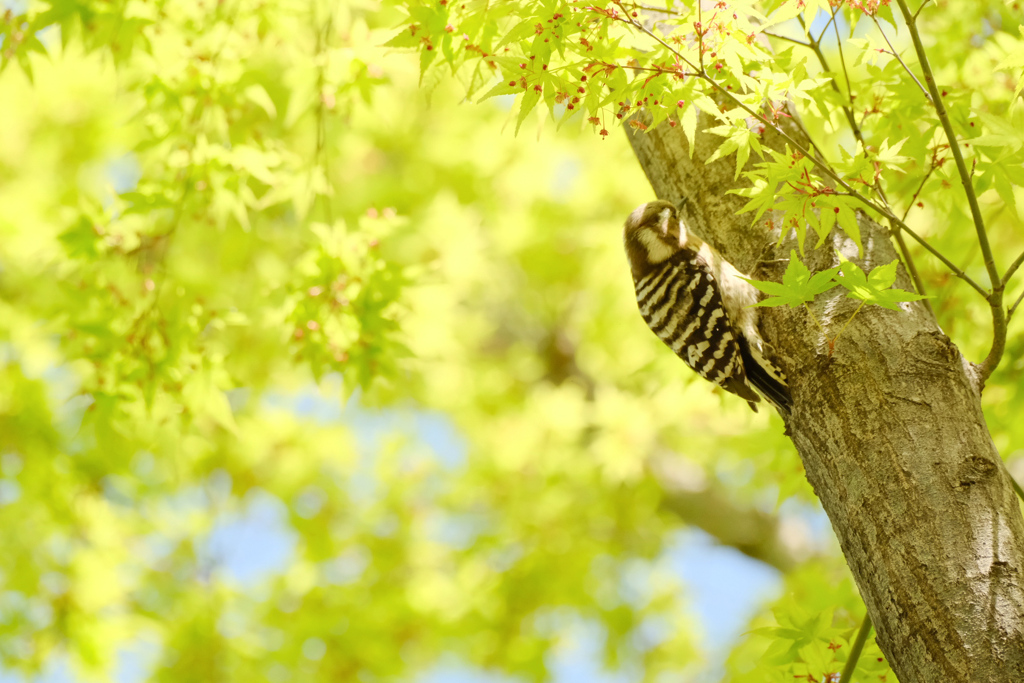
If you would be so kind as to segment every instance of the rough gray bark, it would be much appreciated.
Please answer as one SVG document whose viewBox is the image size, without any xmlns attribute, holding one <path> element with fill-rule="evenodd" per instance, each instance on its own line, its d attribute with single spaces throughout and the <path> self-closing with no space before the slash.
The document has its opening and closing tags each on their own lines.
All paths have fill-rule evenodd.
<svg viewBox="0 0 1024 683">
<path fill-rule="evenodd" d="M 811 483 L 831 521 L 874 624 L 879 645 L 902 683 L 970 682 L 1019 683 L 1024 680 L 1024 521 L 1005 469 L 986 428 L 972 368 L 922 305 L 915 303 L 898 312 L 865 306 L 840 338 L 831 357 L 826 339 L 802 309 L 764 309 L 762 326 L 789 378 L 795 406 L 787 427 Z M 734 178 L 735 156 L 705 166 L 719 139 L 699 133 L 692 160 L 681 129 L 663 125 L 645 134 L 628 128 L 629 140 L 658 197 L 680 203 L 687 225 L 739 268 L 765 279 L 780 279 L 792 242 L 773 252 L 764 222 L 751 226 L 751 214 L 736 215 L 746 200 L 726 192 L 743 184 Z M 855 260 L 866 270 L 897 258 L 886 229 L 864 216 L 860 217 L 865 253 Z M 832 338 L 857 306 L 838 288 L 819 297 L 812 309 Z M 808 252 L 808 265 L 817 270 L 835 265 L 834 248 L 853 258 L 857 247 L 837 235 L 826 248 Z M 900 287 L 912 289 L 904 272 Z"/>
</svg>

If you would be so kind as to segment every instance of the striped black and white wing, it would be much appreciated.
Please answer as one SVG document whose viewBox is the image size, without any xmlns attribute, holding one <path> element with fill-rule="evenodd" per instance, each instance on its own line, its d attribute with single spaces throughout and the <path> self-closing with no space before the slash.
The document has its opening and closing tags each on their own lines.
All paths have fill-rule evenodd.
<svg viewBox="0 0 1024 683">
<path fill-rule="evenodd" d="M 752 407 L 761 399 L 748 385 L 744 370 L 743 350 L 727 314 L 718 285 L 709 266 L 697 252 L 684 248 L 665 261 L 659 264 L 635 282 L 638 307 L 643 318 L 654 333 L 694 370 L 704 378 L 749 401 Z"/>
</svg>

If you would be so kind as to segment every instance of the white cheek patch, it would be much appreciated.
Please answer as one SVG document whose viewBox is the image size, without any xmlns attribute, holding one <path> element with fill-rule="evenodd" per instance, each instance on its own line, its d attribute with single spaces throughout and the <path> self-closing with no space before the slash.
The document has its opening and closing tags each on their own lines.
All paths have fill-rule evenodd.
<svg viewBox="0 0 1024 683">
<path fill-rule="evenodd" d="M 666 235 L 668 234 L 668 230 L 671 226 L 667 225 L 668 221 L 672 219 L 673 211 L 669 208 L 664 208 L 659 215 L 660 220 L 659 225 L 666 230 L 662 233 Z M 679 234 L 678 246 L 683 247 L 686 245 L 685 232 L 682 228 L 681 223 L 675 227 L 677 227 Z"/>
<path fill-rule="evenodd" d="M 653 264 L 661 263 L 671 257 L 676 252 L 672 248 L 660 239 L 659 236 L 649 229 L 642 229 L 638 235 L 639 239 L 646 249 L 648 257 L 648 261 Z"/>
</svg>

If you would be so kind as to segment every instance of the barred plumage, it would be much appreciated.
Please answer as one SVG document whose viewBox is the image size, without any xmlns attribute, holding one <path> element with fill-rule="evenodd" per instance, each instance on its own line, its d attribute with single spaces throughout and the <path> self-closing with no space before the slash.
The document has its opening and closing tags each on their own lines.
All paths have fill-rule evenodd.
<svg viewBox="0 0 1024 683">
<path fill-rule="evenodd" d="M 790 400 L 784 374 L 763 356 L 764 344 L 756 327 L 756 310 L 749 307 L 757 301 L 757 291 L 739 277 L 739 273 L 709 246 L 687 233 L 679 220 L 676 208 L 670 202 L 656 201 L 641 206 L 631 214 L 625 225 L 624 241 L 632 272 L 641 316 L 656 335 L 702 377 L 746 399 L 754 411 L 760 399 L 751 384 L 782 412 L 789 412 Z"/>
</svg>

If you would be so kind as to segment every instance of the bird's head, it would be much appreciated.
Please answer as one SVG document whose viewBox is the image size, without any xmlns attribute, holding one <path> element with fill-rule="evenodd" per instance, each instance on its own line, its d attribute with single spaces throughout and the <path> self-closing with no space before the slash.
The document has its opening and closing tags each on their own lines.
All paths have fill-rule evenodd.
<svg viewBox="0 0 1024 683">
<path fill-rule="evenodd" d="M 668 201 L 658 200 L 644 204 L 632 212 L 625 223 L 624 240 L 627 253 L 634 276 L 642 274 L 676 254 L 686 242 L 676 207 Z"/>
</svg>

